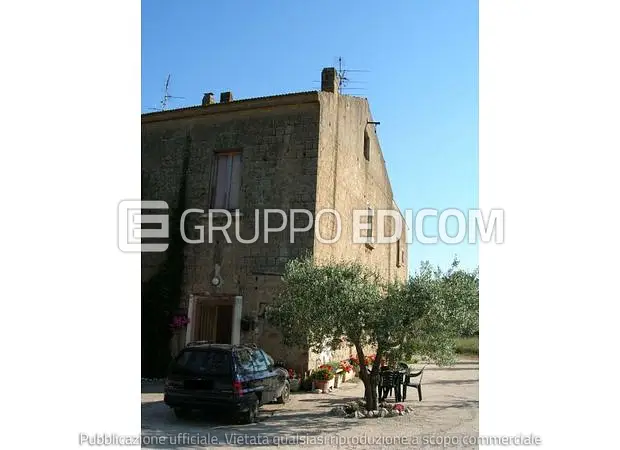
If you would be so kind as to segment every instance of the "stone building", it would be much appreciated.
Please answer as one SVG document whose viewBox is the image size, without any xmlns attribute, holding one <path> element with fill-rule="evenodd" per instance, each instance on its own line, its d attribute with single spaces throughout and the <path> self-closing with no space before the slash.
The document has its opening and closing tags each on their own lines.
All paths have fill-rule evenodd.
<svg viewBox="0 0 620 450">
<path fill-rule="evenodd" d="M 404 226 L 396 243 L 386 244 L 353 243 L 354 210 L 392 210 L 400 214 L 394 198 L 367 99 L 339 94 L 339 78 L 334 68 L 322 70 L 321 90 L 234 101 L 230 92 L 222 93 L 219 102 L 215 102 L 212 94 L 205 94 L 200 106 L 142 114 L 142 200 L 165 200 L 172 211 L 180 207 L 204 210 L 186 214 L 187 237 L 191 239 L 199 238 L 197 227 L 204 226 L 204 243 L 185 245 L 180 305 L 187 311 L 191 321 L 178 345 L 188 340 L 211 340 L 221 342 L 255 342 L 277 359 L 288 361 L 289 366 L 305 370 L 318 364 L 319 355 L 283 347 L 278 332 L 263 321 L 265 307 L 272 299 L 281 279 L 284 266 L 289 259 L 309 254 L 318 259 L 356 259 L 380 271 L 386 279 L 404 279 L 408 273 Z M 296 228 L 313 227 L 290 238 L 290 223 L 284 231 L 271 233 L 266 244 L 263 235 L 265 209 L 282 209 L 290 220 L 289 210 L 305 209 L 315 217 L 319 211 L 330 209 L 338 212 L 341 220 L 341 238 L 332 244 L 319 242 L 315 228 L 306 214 L 296 214 L 294 221 Z M 228 242 L 223 232 L 217 230 L 210 239 L 208 227 L 208 210 L 223 209 L 232 211 Z M 169 253 L 142 253 L 142 286 L 159 270 Z M 317 225 L 324 239 L 334 238 L 336 218 L 333 213 L 324 213 Z M 268 225 L 275 228 L 283 224 L 283 217 L 270 213 Z M 255 236 L 257 225 L 260 229 L 260 239 L 250 244 L 238 242 L 236 234 L 247 240 Z M 214 213 L 215 225 L 226 225 L 229 217 Z M 339 350 L 337 356 L 348 357 L 350 348 Z M 373 235 L 377 227 L 376 216 L 371 216 Z M 387 220 L 386 229 L 394 226 L 394 222 Z"/>
</svg>

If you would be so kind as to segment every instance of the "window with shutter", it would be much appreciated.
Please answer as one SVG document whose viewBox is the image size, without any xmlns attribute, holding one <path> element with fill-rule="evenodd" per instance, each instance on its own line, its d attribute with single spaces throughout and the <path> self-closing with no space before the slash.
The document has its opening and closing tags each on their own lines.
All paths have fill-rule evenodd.
<svg viewBox="0 0 620 450">
<path fill-rule="evenodd" d="M 233 152 L 218 152 L 215 156 L 215 162 L 213 174 L 211 204 L 211 209 L 224 209 L 233 210 L 239 208 L 239 202 L 241 182 L 242 164 L 242 159 L 240 150 Z"/>
</svg>

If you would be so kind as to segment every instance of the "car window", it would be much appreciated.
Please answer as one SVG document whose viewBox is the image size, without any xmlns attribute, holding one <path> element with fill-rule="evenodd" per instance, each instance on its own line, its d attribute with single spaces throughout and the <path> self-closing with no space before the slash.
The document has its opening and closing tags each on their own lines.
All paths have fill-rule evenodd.
<svg viewBox="0 0 620 450">
<path fill-rule="evenodd" d="M 263 351 L 262 352 L 267 362 L 268 366 L 274 366 L 274 360 L 270 355 Z"/>
<path fill-rule="evenodd" d="M 176 368 L 195 373 L 207 375 L 231 375 L 231 366 L 230 353 L 228 352 L 213 350 L 186 350 L 179 355 L 175 362 Z"/>
<path fill-rule="evenodd" d="M 264 357 L 262 351 L 258 350 L 254 350 L 253 352 L 252 350 L 252 358 L 254 365 L 256 371 L 264 371 L 268 370 L 268 366 L 267 361 Z"/>
<path fill-rule="evenodd" d="M 242 349 L 235 352 L 236 365 L 240 373 L 249 374 L 255 372 L 254 363 L 252 356 L 252 352 L 246 349 Z"/>
</svg>

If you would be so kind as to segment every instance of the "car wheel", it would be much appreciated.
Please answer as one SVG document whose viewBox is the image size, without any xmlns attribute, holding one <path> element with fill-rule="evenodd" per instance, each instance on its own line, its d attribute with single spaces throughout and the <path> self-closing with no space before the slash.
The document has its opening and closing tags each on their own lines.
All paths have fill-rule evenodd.
<svg viewBox="0 0 620 450">
<path fill-rule="evenodd" d="M 257 421 L 259 405 L 258 397 L 257 399 L 254 395 L 249 404 L 248 411 L 243 412 L 241 415 L 241 422 L 245 424 L 249 424 L 254 423 Z"/>
<path fill-rule="evenodd" d="M 290 397 L 290 381 L 286 380 L 282 391 L 280 397 L 277 398 L 277 402 L 281 404 L 287 403 Z"/>
<path fill-rule="evenodd" d="M 180 419 L 185 419 L 189 417 L 191 413 L 191 411 L 185 408 L 180 408 L 176 407 L 178 408 L 174 408 L 174 412 L 176 417 Z"/>
</svg>

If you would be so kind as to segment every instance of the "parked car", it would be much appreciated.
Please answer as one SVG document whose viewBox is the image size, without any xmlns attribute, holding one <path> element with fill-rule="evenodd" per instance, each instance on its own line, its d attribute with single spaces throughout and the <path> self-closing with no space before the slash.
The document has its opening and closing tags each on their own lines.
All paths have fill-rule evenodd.
<svg viewBox="0 0 620 450">
<path fill-rule="evenodd" d="M 164 389 L 164 403 L 173 409 L 177 417 L 185 418 L 194 410 L 210 411 L 222 409 L 246 423 L 256 422 L 259 407 L 270 402 L 286 403 L 290 396 L 290 385 L 288 372 L 283 368 L 275 366 L 273 358 L 261 349 L 252 346 L 204 343 L 198 342 L 186 346 L 170 365 Z"/>
</svg>

